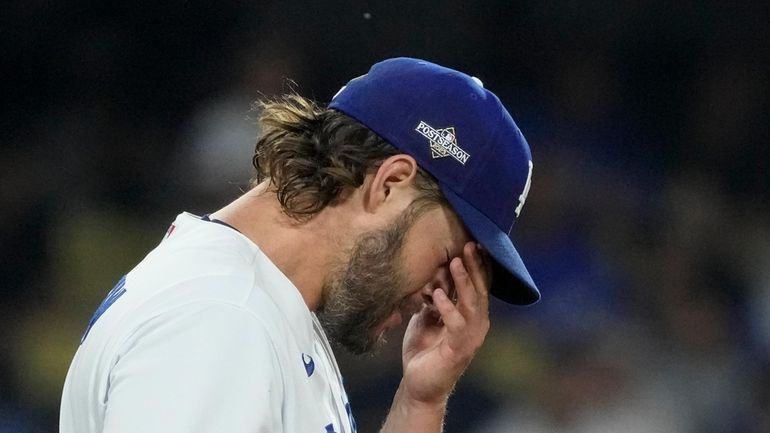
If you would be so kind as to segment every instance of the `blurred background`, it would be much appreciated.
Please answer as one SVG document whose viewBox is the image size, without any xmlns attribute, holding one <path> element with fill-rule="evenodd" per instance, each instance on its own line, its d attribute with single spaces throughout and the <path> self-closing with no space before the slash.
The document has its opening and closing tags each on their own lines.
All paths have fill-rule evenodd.
<svg viewBox="0 0 770 433">
<path fill-rule="evenodd" d="M 513 236 L 544 297 L 538 304 L 521 308 L 493 302 L 491 334 L 451 400 L 446 432 L 562 432 L 770 432 L 770 18 L 767 2 L 676 1 L 406 2 L 143 1 L 123 2 L 33 0 L 0 5 L 0 108 L 0 432 L 57 432 L 59 397 L 66 372 L 90 316 L 117 279 L 154 247 L 178 212 L 209 213 L 226 204 L 247 188 L 256 129 L 249 111 L 253 99 L 283 93 L 293 80 L 299 93 L 325 103 L 343 84 L 383 58 L 403 55 L 424 58 L 477 76 L 504 101 L 531 144 L 535 167 L 530 196 Z M 399 336 L 378 357 L 340 358 L 360 432 L 377 431 L 400 379 Z"/>
</svg>

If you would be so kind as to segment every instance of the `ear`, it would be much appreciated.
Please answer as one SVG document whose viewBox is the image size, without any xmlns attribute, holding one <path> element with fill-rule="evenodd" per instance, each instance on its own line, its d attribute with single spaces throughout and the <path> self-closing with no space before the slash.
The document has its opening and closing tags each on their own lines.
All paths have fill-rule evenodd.
<svg viewBox="0 0 770 433">
<path fill-rule="evenodd" d="M 413 187 L 418 171 L 418 164 L 411 155 L 399 154 L 385 159 L 373 175 L 365 201 L 366 212 L 377 212 L 382 206 L 391 207 L 406 206 L 413 200 L 415 191 Z"/>
</svg>

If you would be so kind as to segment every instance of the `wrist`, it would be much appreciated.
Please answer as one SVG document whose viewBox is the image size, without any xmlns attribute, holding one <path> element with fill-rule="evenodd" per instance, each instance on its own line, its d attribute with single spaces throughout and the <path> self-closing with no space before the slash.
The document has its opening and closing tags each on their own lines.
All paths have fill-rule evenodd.
<svg viewBox="0 0 770 433">
<path fill-rule="evenodd" d="M 396 393 L 395 398 L 401 401 L 402 406 L 411 412 L 438 412 L 443 413 L 446 409 L 449 397 L 451 393 L 441 393 L 429 396 L 428 395 L 411 393 L 403 378 Z"/>
<path fill-rule="evenodd" d="M 444 416 L 446 412 L 448 394 L 438 398 L 428 400 L 414 397 L 409 394 L 403 379 L 394 397 L 393 404 L 383 427 L 380 433 L 404 433 L 408 432 L 431 433 L 439 433 L 443 431 Z"/>
</svg>

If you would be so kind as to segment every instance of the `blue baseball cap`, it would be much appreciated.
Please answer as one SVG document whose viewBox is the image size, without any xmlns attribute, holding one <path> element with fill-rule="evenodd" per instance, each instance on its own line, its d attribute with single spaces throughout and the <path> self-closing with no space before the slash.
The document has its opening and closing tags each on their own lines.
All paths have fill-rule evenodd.
<svg viewBox="0 0 770 433">
<path fill-rule="evenodd" d="M 529 145 L 514 121 L 497 96 L 485 88 L 480 80 L 467 74 L 419 59 L 407 58 L 392 58 L 373 65 L 368 73 L 350 81 L 332 99 L 328 106 L 359 121 L 401 151 L 414 157 L 420 166 L 436 178 L 445 197 L 473 236 L 494 257 L 492 295 L 508 303 L 523 305 L 531 304 L 539 300 L 540 294 L 510 238 L 512 227 L 522 208 L 529 190 L 533 166 Z"/>
</svg>

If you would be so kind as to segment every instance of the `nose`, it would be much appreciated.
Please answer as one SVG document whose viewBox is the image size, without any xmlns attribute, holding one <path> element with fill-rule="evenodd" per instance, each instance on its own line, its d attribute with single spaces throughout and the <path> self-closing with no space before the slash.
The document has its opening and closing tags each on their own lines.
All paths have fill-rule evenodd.
<svg viewBox="0 0 770 433">
<path fill-rule="evenodd" d="M 452 298 L 454 290 L 454 285 L 448 267 L 441 267 L 439 270 L 431 281 L 422 288 L 421 293 L 424 302 L 432 305 L 432 297 L 434 289 L 440 288 L 444 290 L 448 297 Z"/>
</svg>

